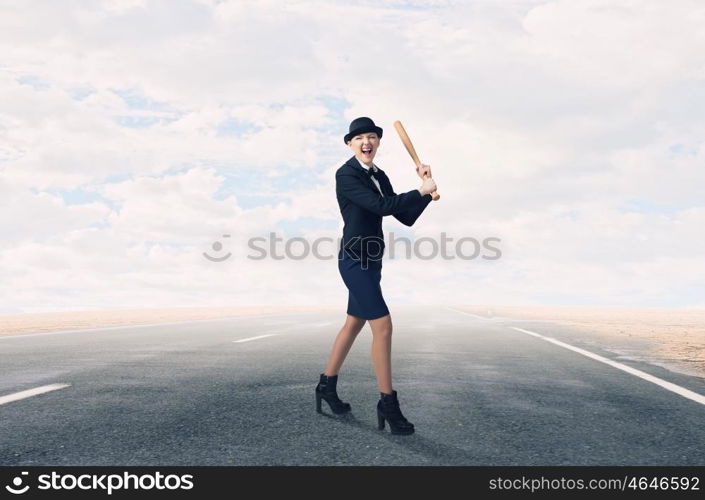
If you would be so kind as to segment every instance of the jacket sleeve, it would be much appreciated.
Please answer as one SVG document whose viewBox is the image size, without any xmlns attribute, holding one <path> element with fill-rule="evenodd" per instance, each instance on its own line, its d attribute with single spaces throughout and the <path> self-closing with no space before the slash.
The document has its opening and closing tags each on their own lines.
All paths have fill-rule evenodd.
<svg viewBox="0 0 705 500">
<path fill-rule="evenodd" d="M 347 199 L 351 202 L 369 211 L 382 216 L 399 214 L 411 210 L 414 212 L 420 204 L 426 205 L 421 194 L 418 190 L 413 190 L 405 193 L 381 196 L 363 183 L 360 178 L 353 174 L 338 172 L 336 175 L 336 191 L 338 195 Z"/>
<path fill-rule="evenodd" d="M 431 194 L 422 195 L 420 201 L 416 203 L 413 207 L 407 210 L 393 214 L 396 219 L 406 226 L 412 226 L 421 214 L 432 200 Z M 394 191 L 388 177 L 387 179 L 391 191 L 394 195 Z"/>
</svg>

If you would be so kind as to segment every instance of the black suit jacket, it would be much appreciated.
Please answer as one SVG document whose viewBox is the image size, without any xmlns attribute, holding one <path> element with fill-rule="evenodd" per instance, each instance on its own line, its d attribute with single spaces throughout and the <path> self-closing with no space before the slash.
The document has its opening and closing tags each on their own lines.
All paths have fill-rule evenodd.
<svg viewBox="0 0 705 500">
<path fill-rule="evenodd" d="M 411 227 L 432 199 L 430 194 L 422 195 L 417 189 L 401 194 L 394 193 L 391 183 L 385 173 L 378 167 L 377 178 L 384 196 L 382 196 L 368 173 L 353 156 L 336 171 L 336 196 L 344 222 L 343 235 L 340 250 L 346 250 L 351 257 L 381 260 L 385 246 L 382 228 L 382 216 L 392 215 L 403 224 Z"/>
</svg>

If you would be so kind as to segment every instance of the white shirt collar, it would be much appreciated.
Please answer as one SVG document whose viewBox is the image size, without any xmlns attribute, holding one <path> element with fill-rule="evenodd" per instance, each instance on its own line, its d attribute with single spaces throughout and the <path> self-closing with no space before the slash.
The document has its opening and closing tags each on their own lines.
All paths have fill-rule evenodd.
<svg viewBox="0 0 705 500">
<path fill-rule="evenodd" d="M 362 162 L 356 157 L 355 157 L 361 166 L 361 167 L 367 171 L 369 171 L 369 167 Z M 374 172 L 378 172 L 376 171 L 378 170 L 375 164 L 373 163 L 372 167 Z"/>
<path fill-rule="evenodd" d="M 373 172 L 377 172 L 378 168 L 373 163 L 372 167 L 369 167 L 363 163 L 358 159 L 358 161 L 363 169 L 369 174 L 369 169 L 372 168 Z M 373 176 L 370 177 L 373 182 L 377 187 L 381 195 L 384 196 L 379 182 L 377 178 Z"/>
</svg>

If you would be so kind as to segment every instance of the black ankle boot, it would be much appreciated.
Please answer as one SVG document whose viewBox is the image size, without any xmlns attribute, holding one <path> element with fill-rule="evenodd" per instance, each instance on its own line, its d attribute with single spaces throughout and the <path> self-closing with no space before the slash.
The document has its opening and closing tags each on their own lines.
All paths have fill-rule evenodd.
<svg viewBox="0 0 705 500">
<path fill-rule="evenodd" d="M 378 428 L 383 431 L 385 419 L 389 424 L 390 428 L 392 434 L 401 434 L 406 435 L 414 433 L 414 425 L 407 420 L 401 412 L 397 396 L 397 391 L 393 390 L 391 394 L 380 392 L 381 397 L 377 404 Z"/>
<path fill-rule="evenodd" d="M 321 405 L 321 399 L 324 399 L 328 404 L 333 413 L 339 414 L 349 412 L 351 408 L 350 404 L 342 401 L 338 397 L 336 388 L 337 384 L 338 375 L 328 376 L 322 373 L 320 376 L 320 380 L 315 390 L 316 400 L 316 410 L 320 413 L 322 412 Z"/>
</svg>

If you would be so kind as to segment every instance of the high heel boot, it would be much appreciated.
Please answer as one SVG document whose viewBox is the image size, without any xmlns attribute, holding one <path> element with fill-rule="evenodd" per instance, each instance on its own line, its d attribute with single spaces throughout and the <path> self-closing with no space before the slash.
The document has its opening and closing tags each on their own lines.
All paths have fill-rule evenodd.
<svg viewBox="0 0 705 500">
<path fill-rule="evenodd" d="M 316 402 L 316 410 L 320 413 L 322 412 L 321 405 L 321 399 L 325 400 L 328 404 L 333 413 L 339 414 L 349 412 L 351 408 L 350 404 L 342 401 L 338 397 L 336 388 L 337 384 L 338 375 L 328 376 L 322 373 L 320 376 L 320 380 L 315 390 Z"/>
<path fill-rule="evenodd" d="M 385 420 L 389 423 L 390 429 L 392 434 L 399 434 L 406 435 L 414 433 L 414 425 L 404 417 L 400 409 L 396 390 L 393 390 L 391 394 L 380 392 L 380 399 L 377 404 L 378 428 L 383 431 L 385 424 Z"/>
</svg>

